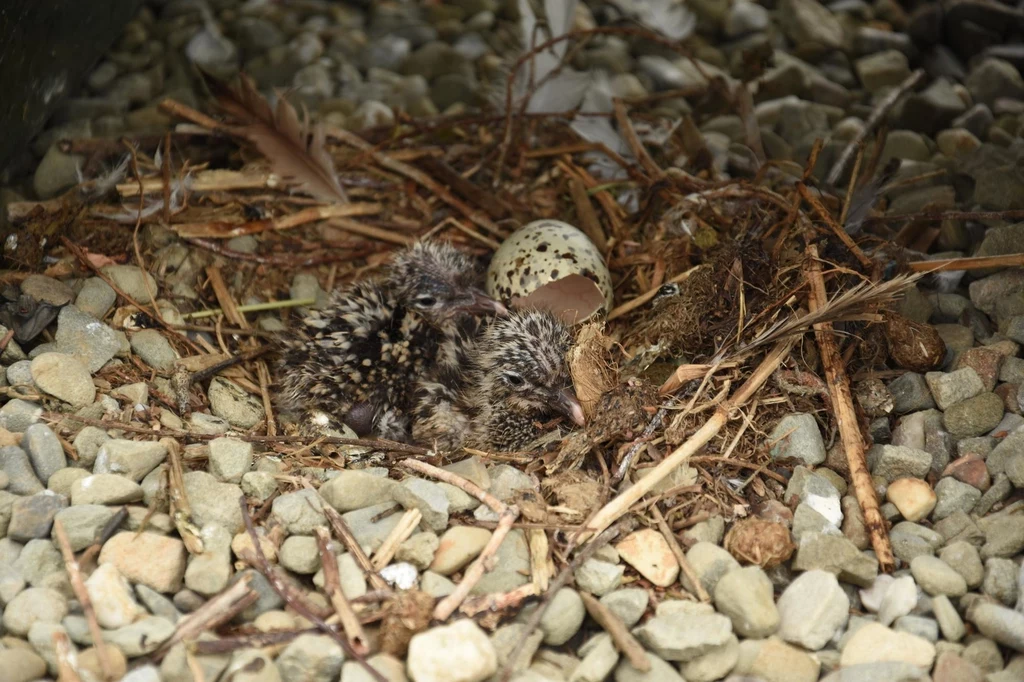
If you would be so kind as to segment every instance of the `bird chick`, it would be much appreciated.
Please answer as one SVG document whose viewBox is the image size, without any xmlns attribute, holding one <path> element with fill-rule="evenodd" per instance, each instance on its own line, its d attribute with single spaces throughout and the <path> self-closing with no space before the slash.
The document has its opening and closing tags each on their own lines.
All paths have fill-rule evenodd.
<svg viewBox="0 0 1024 682">
<path fill-rule="evenodd" d="M 571 329 L 550 313 L 539 311 L 518 311 L 491 321 L 465 346 L 449 353 L 460 358 L 460 371 L 440 370 L 421 383 L 413 432 L 414 439 L 447 450 L 463 447 L 473 447 L 498 452 L 521 450 L 542 433 L 539 424 L 561 415 L 581 426 L 584 422 L 583 412 L 574 391 L 566 357 L 572 343 Z"/>
<path fill-rule="evenodd" d="M 474 315 L 505 312 L 504 306 L 484 294 L 477 286 L 483 277 L 472 261 L 449 244 L 420 243 L 398 254 L 382 278 L 357 282 L 333 293 L 328 306 L 305 317 L 292 338 L 285 339 L 278 364 L 278 405 L 284 412 L 299 413 L 304 430 L 321 433 L 339 429 L 342 422 L 361 435 L 373 434 L 388 439 L 408 440 L 409 418 L 414 384 L 434 360 L 444 339 L 463 339 L 475 330 Z"/>
</svg>

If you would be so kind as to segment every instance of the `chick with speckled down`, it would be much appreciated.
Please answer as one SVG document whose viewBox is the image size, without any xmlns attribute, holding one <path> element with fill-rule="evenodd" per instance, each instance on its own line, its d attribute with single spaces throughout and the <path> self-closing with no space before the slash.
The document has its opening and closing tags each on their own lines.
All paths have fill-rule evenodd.
<svg viewBox="0 0 1024 682">
<path fill-rule="evenodd" d="M 571 329 L 553 315 L 542 311 L 513 311 L 507 316 L 487 321 L 480 332 L 466 342 L 451 345 L 447 351 L 449 360 L 420 384 L 413 433 L 414 440 L 448 451 L 461 447 L 472 447 L 494 452 L 509 452 L 521 450 L 543 433 L 539 425 L 561 415 L 579 425 L 584 424 L 584 415 L 574 390 L 567 360 L 572 341 Z"/>
<path fill-rule="evenodd" d="M 311 312 L 284 340 L 276 368 L 277 380 L 275 399 L 280 411 L 299 417 L 302 431 L 324 435 L 346 424 L 359 434 L 397 440 L 408 440 L 414 388 L 418 379 L 433 366 L 440 347 L 474 334 L 478 323 L 476 316 L 490 313 L 505 314 L 505 308 L 479 290 L 482 274 L 470 259 L 449 244 L 424 242 L 399 253 L 381 278 L 360 281 L 334 292 L 326 309 Z"/>
</svg>

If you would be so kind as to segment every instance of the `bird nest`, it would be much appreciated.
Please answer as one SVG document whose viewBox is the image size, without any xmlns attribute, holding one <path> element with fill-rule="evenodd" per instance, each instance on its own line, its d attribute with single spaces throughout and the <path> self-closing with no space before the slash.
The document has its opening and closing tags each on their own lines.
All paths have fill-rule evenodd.
<svg viewBox="0 0 1024 682">
<path fill-rule="evenodd" d="M 870 330 L 913 279 L 884 270 L 891 263 L 868 257 L 843 226 L 850 193 L 813 179 L 814 153 L 806 165 L 749 163 L 749 157 L 724 159 L 732 179 L 687 132 L 694 122 L 673 129 L 650 100 L 617 107 L 612 119 L 629 146 L 628 155 L 584 140 L 567 140 L 564 116 L 469 115 L 401 121 L 392 128 L 355 132 L 303 126 L 286 103 L 272 109 L 248 85 L 232 92 L 216 91 L 227 117 L 216 118 L 169 100 L 160 107 L 183 123 L 173 133 L 132 143 L 66 139 L 65 151 L 83 156 L 86 181 L 57 199 L 8 206 L 18 245 L 8 252 L 4 284 L 17 285 L 39 270 L 60 280 L 95 274 L 114 288 L 119 304 L 106 321 L 119 329 L 158 328 L 181 357 L 172 368 L 155 369 L 139 358 L 101 373 L 96 383 L 106 390 L 148 381 L 154 404 L 143 413 L 129 408 L 117 420 L 49 415 L 68 439 L 85 424 L 117 429 L 140 438 L 166 438 L 185 446 L 177 469 L 203 466 L 209 434 L 183 428 L 183 419 L 209 408 L 212 377 L 227 376 L 262 405 L 262 419 L 238 436 L 282 457 L 289 471 L 279 477 L 282 490 L 317 486 L 326 469 L 356 465 L 368 452 L 380 455 L 399 472 L 432 476 L 461 487 L 491 506 L 506 534 L 522 510 L 557 544 L 559 558 L 589 539 L 607 542 L 629 517 L 661 529 L 671 537 L 714 514 L 732 520 L 780 505 L 790 469 L 770 455 L 775 424 L 787 412 L 815 413 L 830 442 L 864 448 L 866 416 L 850 398 L 850 378 L 880 373 L 930 331 L 894 316 Z M 616 306 L 597 322 L 581 328 L 570 365 L 590 423 L 521 453 L 432 452 L 425 445 L 337 437 L 312 439 L 288 431 L 274 412 L 263 346 L 319 293 L 371 274 L 397 249 L 424 238 L 451 240 L 483 261 L 517 227 L 538 218 L 557 218 L 580 226 L 601 250 L 612 274 Z M 491 462 L 511 462 L 541 477 L 540 495 L 515 506 L 486 497 L 464 479 L 429 466 L 473 455 Z M 468 588 L 437 606 L 433 616 L 507 612 L 531 595 L 524 591 L 487 604 L 467 598 Z M 110 275 L 108 265 L 136 263 L 155 277 L 144 291 L 126 291 Z M 731 95 L 712 79 L 697 115 L 705 118 L 731 109 Z M 885 216 L 863 214 L 862 240 L 878 243 L 897 237 Z M 878 193 L 867 163 L 848 177 L 852 192 Z M 745 548 L 744 557 L 779 559 L 777 549 Z M 246 510 L 258 524 L 269 512 L 269 502 Z M 181 492 L 179 478 L 170 476 L 171 499 Z M 678 292 L 658 297 L 666 284 L 678 284 Z M 936 222 L 941 214 L 901 219 Z M 883 566 L 891 555 L 875 545 Z M 613 181 L 599 176 L 611 164 Z"/>
</svg>

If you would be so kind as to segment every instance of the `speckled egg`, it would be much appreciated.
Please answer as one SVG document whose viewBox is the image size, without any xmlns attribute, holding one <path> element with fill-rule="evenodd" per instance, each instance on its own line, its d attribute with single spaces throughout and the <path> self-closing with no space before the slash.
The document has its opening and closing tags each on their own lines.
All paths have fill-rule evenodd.
<svg viewBox="0 0 1024 682">
<path fill-rule="evenodd" d="M 610 273 L 599 250 L 584 232 L 569 224 L 558 220 L 542 219 L 527 224 L 509 236 L 495 253 L 487 272 L 486 287 L 488 295 L 506 302 L 518 297 L 524 297 L 545 284 L 573 275 L 581 275 L 595 282 L 605 298 L 605 312 L 611 308 L 613 297 Z"/>
</svg>

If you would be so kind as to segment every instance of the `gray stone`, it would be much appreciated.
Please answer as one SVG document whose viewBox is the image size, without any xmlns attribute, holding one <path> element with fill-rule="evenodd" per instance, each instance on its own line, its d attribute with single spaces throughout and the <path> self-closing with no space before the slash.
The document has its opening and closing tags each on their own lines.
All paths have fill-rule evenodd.
<svg viewBox="0 0 1024 682">
<path fill-rule="evenodd" d="M 17 446 L 0 447 L 0 469 L 8 478 L 7 491 L 19 495 L 31 495 L 42 491 L 44 487 L 37 476 L 26 452 Z"/>
<path fill-rule="evenodd" d="M 96 393 L 88 368 L 78 359 L 70 355 L 53 352 L 45 352 L 35 357 L 32 361 L 31 367 L 33 382 L 44 392 L 77 407 L 83 407 L 92 403 Z"/>
<path fill-rule="evenodd" d="M 986 560 L 991 557 L 1013 557 L 1024 549 L 1024 526 L 1016 516 L 1001 515 L 985 518 L 982 523 L 982 528 L 985 533 L 986 542 L 981 549 L 981 557 Z"/>
<path fill-rule="evenodd" d="M 984 577 L 984 569 L 977 548 L 968 542 L 960 540 L 948 544 L 940 550 L 939 558 L 947 564 L 963 577 L 969 589 L 975 589 L 980 586 Z"/>
<path fill-rule="evenodd" d="M 210 453 L 209 458 L 209 472 L 222 482 L 235 483 L 240 482 L 244 474 L 251 468 L 253 459 L 253 449 L 252 444 L 238 439 L 225 437 L 213 439 L 209 444 Z"/>
<path fill-rule="evenodd" d="M 902 414 L 935 408 L 935 404 L 924 376 L 913 372 L 907 372 L 891 382 L 888 387 L 893 397 L 894 405 L 894 413 Z"/>
<path fill-rule="evenodd" d="M 772 582 L 759 566 L 750 566 L 727 572 L 718 582 L 714 591 L 714 600 L 717 610 L 730 618 L 737 635 L 750 638 L 763 638 L 775 632 L 780 622 L 780 614 L 774 603 L 773 588 Z"/>
<path fill-rule="evenodd" d="M 540 622 L 540 628 L 544 635 L 543 642 L 550 646 L 562 646 L 578 632 L 586 615 L 586 611 L 582 599 L 576 591 L 570 588 L 562 588 L 552 598 L 550 607 L 546 611 Z"/>
<path fill-rule="evenodd" d="M 97 454 L 94 467 L 94 472 L 100 474 L 120 474 L 138 483 L 167 458 L 167 449 L 165 445 L 156 441 L 136 441 L 117 439 L 109 439 L 102 444 Z"/>
<path fill-rule="evenodd" d="M 713 594 L 718 581 L 726 574 L 740 567 L 739 563 L 729 552 L 718 546 L 707 542 L 699 542 L 687 551 L 686 557 L 705 590 L 710 594 Z M 683 579 L 683 584 L 690 592 L 694 589 L 687 579 Z"/>
<path fill-rule="evenodd" d="M 54 518 L 58 511 L 67 507 L 68 501 L 64 496 L 54 494 L 48 490 L 34 495 L 20 498 L 11 507 L 11 514 L 6 537 L 19 542 L 23 542 L 48 536 L 52 527 Z"/>
<path fill-rule="evenodd" d="M 1000 474 L 1005 473 L 1007 465 L 1012 458 L 1018 454 L 1024 451 L 1024 429 L 1008 435 L 999 442 L 992 450 L 986 458 L 986 465 L 990 474 L 994 479 Z"/>
<path fill-rule="evenodd" d="M 132 658 L 150 654 L 174 633 L 175 625 L 166 619 L 154 616 L 147 616 L 128 625 L 112 630 L 104 630 L 103 635 L 104 641 L 118 647 L 127 657 Z"/>
<path fill-rule="evenodd" d="M 890 482 L 903 477 L 922 478 L 927 474 L 931 467 L 933 458 L 930 453 L 920 449 L 905 446 L 893 445 L 875 445 L 867 454 L 868 461 L 872 474 L 880 477 Z"/>
<path fill-rule="evenodd" d="M 836 575 L 840 581 L 862 586 L 870 585 L 878 571 L 878 563 L 876 559 L 859 551 L 851 541 L 841 535 L 813 534 L 808 533 L 802 537 L 792 564 L 793 569 L 803 571 L 819 569 L 828 571 Z"/>
<path fill-rule="evenodd" d="M 449 504 L 448 499 L 444 491 L 438 484 L 418 478 L 408 478 L 391 491 L 393 499 L 407 509 L 418 509 L 423 515 L 421 523 L 424 528 L 436 532 L 442 532 L 447 528 L 449 515 Z"/>
<path fill-rule="evenodd" d="M 91 277 L 84 281 L 75 300 L 75 307 L 98 320 L 104 319 L 116 302 L 117 294 L 104 280 L 98 277 Z"/>
<path fill-rule="evenodd" d="M 244 494 L 249 498 L 264 502 L 272 496 L 278 489 L 278 482 L 273 473 L 258 471 L 251 471 L 242 475 L 241 480 L 241 488 Z"/>
<path fill-rule="evenodd" d="M 618 589 L 621 584 L 626 566 L 614 564 L 592 558 L 584 562 L 576 571 L 574 575 L 575 583 L 579 589 L 601 597 Z"/>
<path fill-rule="evenodd" d="M 937 557 L 922 555 L 912 559 L 910 566 L 914 579 L 930 596 L 943 595 L 950 597 L 959 597 L 965 595 L 968 589 L 965 579 L 950 566 Z"/>
<path fill-rule="evenodd" d="M 192 508 L 192 520 L 199 528 L 211 523 L 221 526 L 234 536 L 244 528 L 239 501 L 242 496 L 241 488 L 237 485 L 219 482 L 211 474 L 201 471 L 194 471 L 183 474 L 184 486 Z"/>
<path fill-rule="evenodd" d="M 992 107 L 997 98 L 1020 99 L 1024 98 L 1024 81 L 1017 69 L 1010 63 L 1001 59 L 990 57 L 979 62 L 971 71 L 964 83 L 976 103 L 980 102 Z"/>
<path fill-rule="evenodd" d="M 986 560 L 985 565 L 985 574 L 981 591 L 986 595 L 1011 608 L 1016 604 L 1018 597 L 1018 566 L 1012 559 L 994 557 Z"/>
<path fill-rule="evenodd" d="M 91 426 L 84 426 L 75 437 L 72 443 L 78 455 L 77 463 L 81 466 L 91 470 L 98 454 L 99 450 L 103 443 L 110 439 L 106 431 L 97 427 Z"/>
<path fill-rule="evenodd" d="M 215 377 L 211 381 L 208 396 L 210 403 L 210 408 L 213 415 L 222 418 L 233 426 L 242 429 L 251 429 L 265 417 L 262 404 L 256 397 L 251 395 L 235 383 L 221 377 Z"/>
<path fill-rule="evenodd" d="M 515 529 L 508 534 L 495 555 L 494 568 L 483 577 L 472 590 L 470 594 L 485 594 L 510 591 L 528 582 L 529 568 L 529 547 L 524 533 L 519 529 Z"/>
<path fill-rule="evenodd" d="M 102 505 L 90 504 L 81 504 L 59 510 L 55 516 L 55 521 L 60 521 L 68 537 L 70 547 L 75 552 L 82 551 L 98 539 L 100 533 L 116 513 L 116 509 Z"/>
<path fill-rule="evenodd" d="M 854 67 L 863 87 L 869 91 L 873 92 L 885 87 L 897 86 L 910 75 L 909 63 L 907 57 L 902 52 L 895 50 L 885 50 L 861 58 L 855 61 Z"/>
<path fill-rule="evenodd" d="M 322 501 L 315 491 L 309 490 L 299 490 L 294 492 L 284 494 L 276 498 L 273 503 L 271 512 L 274 517 L 290 534 L 305 535 L 312 535 L 316 527 L 325 527 L 327 523 L 322 507 Z"/>
<path fill-rule="evenodd" d="M 0 408 L 0 427 L 13 432 L 24 432 L 33 424 L 39 421 L 42 415 L 42 409 L 38 404 L 16 398 L 10 400 Z"/>
<path fill-rule="evenodd" d="M 949 373 L 937 372 L 930 372 L 924 375 L 937 406 L 941 410 L 945 410 L 950 406 L 973 397 L 984 392 L 984 384 L 974 369 L 970 367 L 965 367 Z"/>
<path fill-rule="evenodd" d="M 109 505 L 115 505 L 138 501 L 142 499 L 143 493 L 141 486 L 137 483 L 126 477 L 114 474 L 95 474 L 74 482 L 71 491 L 71 499 L 72 505 L 88 504 Z"/>
<path fill-rule="evenodd" d="M 639 588 L 621 588 L 606 594 L 600 598 L 600 602 L 614 614 L 629 628 L 633 627 L 640 619 L 646 610 L 649 603 L 649 595 L 646 589 Z"/>
<path fill-rule="evenodd" d="M 328 503 L 338 511 L 343 513 L 370 506 L 379 504 L 383 501 L 391 500 L 393 490 L 399 483 L 385 476 L 372 475 L 359 470 L 343 470 L 320 488 L 320 493 Z"/>
<path fill-rule="evenodd" d="M 344 654 L 340 644 L 328 635 L 318 634 L 305 634 L 299 636 L 286 646 L 276 659 L 276 664 L 282 682 L 336 682 L 344 660 Z"/>
<path fill-rule="evenodd" d="M 385 503 L 359 509 L 342 515 L 343 520 L 345 521 L 356 540 L 362 546 L 376 550 L 401 519 L 400 507 L 395 502 L 383 502 Z"/>
<path fill-rule="evenodd" d="M 942 519 L 957 511 L 969 513 L 981 498 L 981 492 L 974 487 L 950 477 L 946 477 L 939 481 L 935 488 L 937 499 L 936 506 L 932 513 L 932 518 L 937 521 Z"/>
<path fill-rule="evenodd" d="M 155 329 L 145 329 L 133 334 L 130 341 L 132 351 L 136 354 L 148 365 L 158 370 L 167 371 L 173 368 L 178 356 L 176 352 L 162 333 Z"/>
<path fill-rule="evenodd" d="M 58 316 L 58 324 L 55 336 L 56 351 L 76 357 L 93 373 L 98 371 L 121 350 L 122 345 L 121 338 L 115 330 L 100 322 L 93 316 L 80 310 L 74 304 L 63 307 Z"/>
<path fill-rule="evenodd" d="M 843 46 L 844 36 L 842 25 L 832 13 L 814 0 L 784 0 L 779 7 L 778 21 L 784 33 L 797 45 L 818 45 L 825 48 L 838 49 Z"/>
<path fill-rule="evenodd" d="M 946 409 L 943 420 L 946 428 L 953 437 L 958 438 L 979 436 L 990 431 L 1000 424 L 1004 413 L 1004 401 L 994 393 L 983 393 L 953 405 Z"/>
<path fill-rule="evenodd" d="M 968 619 L 974 623 L 982 634 L 1018 652 L 1024 652 L 1024 614 L 1008 608 L 989 603 L 979 602 L 968 610 Z"/>
<path fill-rule="evenodd" d="M 2 617 L 3 625 L 9 633 L 18 636 L 25 637 L 34 623 L 59 623 L 68 612 L 68 605 L 66 600 L 58 591 L 48 588 L 38 588 L 32 587 L 21 592 L 8 603 Z"/>
<path fill-rule="evenodd" d="M 769 442 L 773 443 L 771 454 L 774 459 L 795 458 L 811 466 L 820 464 L 825 461 L 826 455 L 824 443 L 816 422 L 812 414 L 791 414 L 781 419 L 769 437 Z"/>
<path fill-rule="evenodd" d="M 893 629 L 898 632 L 903 632 L 911 634 L 934 643 L 938 641 L 939 633 L 939 627 L 937 622 L 933 619 L 920 616 L 906 615 L 897 619 L 893 625 Z"/>
<path fill-rule="evenodd" d="M 637 638 L 649 649 L 663 659 L 673 661 L 690 661 L 726 643 L 732 634 L 730 620 L 721 614 L 698 614 L 692 615 L 672 614 L 656 615 L 634 631 Z"/>
<path fill-rule="evenodd" d="M 409 645 L 407 664 L 410 677 L 414 680 L 449 680 L 452 661 L 459 661 L 459 678 L 468 682 L 480 682 L 496 672 L 498 668 L 497 654 L 488 636 L 471 619 L 460 619 L 449 625 L 434 627 L 414 635 Z"/>
</svg>

